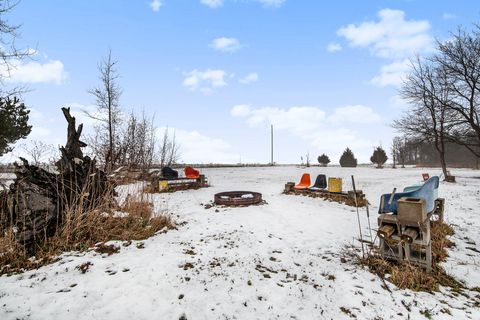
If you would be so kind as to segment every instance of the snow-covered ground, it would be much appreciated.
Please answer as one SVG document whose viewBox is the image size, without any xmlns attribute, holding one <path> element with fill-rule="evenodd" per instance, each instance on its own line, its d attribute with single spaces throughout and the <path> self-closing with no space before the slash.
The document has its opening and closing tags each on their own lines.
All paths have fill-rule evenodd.
<svg viewBox="0 0 480 320">
<path fill-rule="evenodd" d="M 187 319 L 350 319 L 424 319 L 427 312 L 435 319 L 480 319 L 480 309 L 472 305 L 480 293 L 468 292 L 465 296 L 452 293 L 447 287 L 433 294 L 399 290 L 387 282 L 389 291 L 377 276 L 341 258 L 345 246 L 358 243 L 354 239 L 359 232 L 354 208 L 318 199 L 281 194 L 285 182 L 298 180 L 303 172 L 311 172 L 313 180 L 318 173 L 344 178 L 344 189 L 350 189 L 350 175 L 355 174 L 357 187 L 365 192 L 371 203 L 371 223 L 375 226 L 380 193 L 390 193 L 394 186 L 401 187 L 421 182 L 421 173 L 440 174 L 439 169 L 423 169 L 325 168 L 266 167 L 258 168 L 203 169 L 213 186 L 209 188 L 153 196 L 157 210 L 169 210 L 178 222 L 187 222 L 176 230 L 144 240 L 144 248 L 138 248 L 136 243 L 122 248 L 118 254 L 107 256 L 93 252 L 64 254 L 60 262 L 18 275 L 0 277 L 0 319 L 179 319 L 183 316 Z M 446 198 L 446 220 L 455 226 L 454 246 L 444 267 L 469 287 L 480 287 L 480 245 L 480 171 L 452 170 L 457 177 L 457 184 L 441 183 L 439 195 Z M 247 190 L 261 192 L 267 204 L 241 208 L 204 208 L 218 191 Z M 366 209 L 361 209 L 363 232 L 367 233 Z M 93 263 L 84 275 L 76 267 L 87 262 Z"/>
</svg>

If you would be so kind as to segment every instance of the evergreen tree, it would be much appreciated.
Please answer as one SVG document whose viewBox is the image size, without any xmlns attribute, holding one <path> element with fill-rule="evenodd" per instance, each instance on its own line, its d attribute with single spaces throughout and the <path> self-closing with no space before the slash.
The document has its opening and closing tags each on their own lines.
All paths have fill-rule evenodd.
<svg viewBox="0 0 480 320">
<path fill-rule="evenodd" d="M 377 164 L 377 168 L 382 168 L 384 163 L 386 162 L 388 158 L 384 149 L 379 146 L 380 147 L 375 148 L 375 149 L 370 159 L 371 162 Z"/>
<path fill-rule="evenodd" d="M 353 152 L 347 147 L 347 148 L 343 153 L 339 160 L 341 167 L 356 167 L 357 165 L 357 160 L 354 156 Z"/>
<path fill-rule="evenodd" d="M 327 166 L 330 161 L 329 157 L 325 154 L 323 154 L 317 158 L 318 162 L 323 166 Z"/>
<path fill-rule="evenodd" d="M 19 99 L 15 97 L 11 98 L 7 97 L 8 98 L 0 98 L 0 156 L 12 150 L 9 146 L 18 140 L 27 136 L 31 131 L 31 127 L 28 123 L 30 110 L 25 107 L 24 103 L 20 103 Z"/>
</svg>

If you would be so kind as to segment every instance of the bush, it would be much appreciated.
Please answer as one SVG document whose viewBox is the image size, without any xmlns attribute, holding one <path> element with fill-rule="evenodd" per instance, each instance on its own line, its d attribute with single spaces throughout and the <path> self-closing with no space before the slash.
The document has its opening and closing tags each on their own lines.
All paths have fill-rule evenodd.
<svg viewBox="0 0 480 320">
<path fill-rule="evenodd" d="M 388 158 L 385 151 L 381 147 L 377 147 L 374 151 L 370 159 L 371 162 L 375 164 L 377 164 L 377 168 L 382 168 L 384 163 L 388 160 Z"/>
<path fill-rule="evenodd" d="M 327 166 L 330 161 L 329 157 L 325 154 L 323 154 L 317 158 L 318 162 L 323 166 Z"/>
<path fill-rule="evenodd" d="M 19 99 L 15 97 L 12 99 L 8 97 L 6 98 L 0 98 L 0 156 L 12 150 L 9 146 L 13 144 L 18 140 L 26 137 L 31 131 L 32 126 L 28 125 L 29 115 L 30 110 L 22 103 L 21 104 Z"/>
<path fill-rule="evenodd" d="M 357 160 L 354 156 L 353 152 L 347 147 L 340 158 L 339 162 L 340 162 L 341 167 L 356 167 L 357 165 Z"/>
</svg>

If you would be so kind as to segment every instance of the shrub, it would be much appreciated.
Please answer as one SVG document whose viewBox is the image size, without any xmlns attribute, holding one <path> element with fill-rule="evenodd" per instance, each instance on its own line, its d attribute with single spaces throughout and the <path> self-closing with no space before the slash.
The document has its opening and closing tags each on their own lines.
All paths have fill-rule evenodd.
<svg viewBox="0 0 480 320">
<path fill-rule="evenodd" d="M 19 99 L 15 97 L 12 99 L 8 97 L 6 98 L 0 98 L 0 156 L 12 150 L 9 146 L 13 144 L 18 140 L 26 137 L 31 131 L 32 126 L 28 124 L 30 110 L 22 103 L 21 104 Z"/>
<path fill-rule="evenodd" d="M 327 166 L 330 161 L 329 157 L 325 154 L 323 154 L 317 158 L 318 162 L 323 166 Z"/>
<path fill-rule="evenodd" d="M 379 146 L 380 147 L 375 148 L 375 149 L 370 159 L 371 162 L 375 164 L 377 164 L 377 168 L 382 168 L 384 163 L 388 160 L 388 158 L 384 149 Z"/>
<path fill-rule="evenodd" d="M 357 165 L 357 160 L 354 156 L 353 152 L 347 147 L 340 158 L 339 162 L 340 162 L 341 167 L 356 167 Z"/>
</svg>

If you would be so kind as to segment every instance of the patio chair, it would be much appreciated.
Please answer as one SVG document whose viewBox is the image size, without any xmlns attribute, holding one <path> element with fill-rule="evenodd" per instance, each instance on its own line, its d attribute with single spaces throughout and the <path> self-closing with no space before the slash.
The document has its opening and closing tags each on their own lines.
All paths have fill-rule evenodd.
<svg viewBox="0 0 480 320">
<path fill-rule="evenodd" d="M 322 174 L 319 174 L 316 179 L 314 185 L 309 188 L 309 189 L 313 191 L 317 191 L 324 190 L 326 187 L 327 189 L 327 182 L 326 175 Z"/>
<path fill-rule="evenodd" d="M 178 177 L 178 171 L 171 169 L 173 168 L 168 167 L 164 167 L 161 169 L 162 177 L 162 178 L 167 179 L 177 179 Z"/>
<path fill-rule="evenodd" d="M 191 179 L 198 179 L 200 177 L 200 173 L 199 170 L 197 170 L 189 166 L 186 166 L 184 170 L 185 176 L 186 178 Z"/>
<path fill-rule="evenodd" d="M 434 176 L 429 179 L 421 186 L 412 186 L 405 188 L 406 191 L 398 193 L 393 193 L 383 194 L 380 199 L 379 214 L 386 213 L 390 213 L 397 214 L 397 203 L 399 199 L 403 197 L 414 198 L 421 198 L 425 200 L 426 204 L 426 212 L 428 213 L 432 212 L 435 208 L 435 200 L 437 199 L 439 183 L 439 180 L 438 176 Z"/>
<path fill-rule="evenodd" d="M 311 184 L 310 174 L 306 173 L 304 173 L 301 178 L 300 183 L 294 186 L 294 189 L 299 190 L 305 190 L 309 188 Z"/>
</svg>

